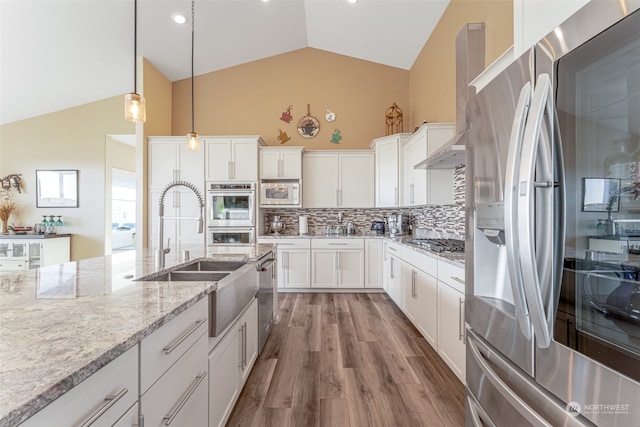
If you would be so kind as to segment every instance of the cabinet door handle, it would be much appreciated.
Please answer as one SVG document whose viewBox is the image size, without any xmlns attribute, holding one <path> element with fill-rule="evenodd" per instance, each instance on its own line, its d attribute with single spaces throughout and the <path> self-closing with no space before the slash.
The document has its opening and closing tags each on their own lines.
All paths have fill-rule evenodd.
<svg viewBox="0 0 640 427">
<path fill-rule="evenodd" d="M 232 163 L 230 160 L 228 163 L 228 179 L 232 179 Z"/>
<path fill-rule="evenodd" d="M 460 283 L 464 285 L 465 283 L 465 281 L 464 280 L 459 278 L 455 276 L 450 276 L 451 279 Z"/>
<path fill-rule="evenodd" d="M 207 371 L 204 371 L 195 378 L 187 392 L 185 394 L 183 399 L 175 405 L 171 413 L 167 414 L 163 418 L 165 426 L 169 426 L 193 394 L 197 388 L 207 375 Z"/>
<path fill-rule="evenodd" d="M 398 194 L 399 196 L 398 188 L 396 187 L 394 188 L 395 194 L 394 203 L 397 207 L 398 203 Z"/>
<path fill-rule="evenodd" d="M 340 258 L 340 253 L 338 252 L 336 252 L 336 267 L 339 271 L 341 269 Z"/>
<path fill-rule="evenodd" d="M 169 355 L 173 351 L 193 333 L 202 323 L 206 321 L 206 318 L 203 318 L 196 321 L 189 329 L 184 332 L 171 343 L 164 347 L 163 350 L 166 355 Z"/>
<path fill-rule="evenodd" d="M 390 275 L 392 279 L 395 278 L 394 273 L 394 258 L 390 258 Z"/>
<path fill-rule="evenodd" d="M 417 298 L 416 288 L 415 283 L 416 271 L 414 270 L 412 270 L 412 296 L 414 299 Z"/>
<path fill-rule="evenodd" d="M 243 327 L 243 355 L 242 353 L 243 361 L 243 366 L 242 370 L 244 371 L 247 365 L 247 322 L 244 322 Z"/>
<path fill-rule="evenodd" d="M 283 167 L 282 163 L 283 161 L 282 159 L 278 159 L 278 177 L 282 177 L 283 175 Z"/>
<path fill-rule="evenodd" d="M 339 206 L 342 206 L 342 189 L 337 190 L 339 191 Z"/>
<path fill-rule="evenodd" d="M 92 425 L 96 421 L 107 411 L 121 399 L 129 390 L 125 387 L 114 395 L 107 395 L 104 399 L 104 403 L 96 412 L 92 414 L 90 418 L 85 421 L 81 426 L 84 427 L 88 427 Z"/>
<path fill-rule="evenodd" d="M 465 343 L 464 330 L 464 310 L 463 308 L 464 302 L 462 298 L 463 297 L 459 297 L 459 340 Z"/>
<path fill-rule="evenodd" d="M 340 190 L 336 189 L 336 206 L 340 206 L 339 191 Z"/>
</svg>

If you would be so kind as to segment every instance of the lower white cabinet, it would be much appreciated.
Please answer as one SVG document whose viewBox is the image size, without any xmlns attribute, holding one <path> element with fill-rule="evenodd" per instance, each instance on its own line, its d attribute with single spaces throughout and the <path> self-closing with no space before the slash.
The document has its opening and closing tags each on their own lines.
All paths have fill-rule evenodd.
<svg viewBox="0 0 640 427">
<path fill-rule="evenodd" d="M 402 304 L 401 297 L 401 244 L 385 241 L 384 258 L 384 264 L 383 268 L 384 272 L 383 282 L 383 286 L 385 290 L 399 308 Z"/>
<path fill-rule="evenodd" d="M 310 259 L 311 239 L 305 238 L 260 238 L 257 243 L 273 244 L 277 244 L 277 288 L 310 288 Z"/>
<path fill-rule="evenodd" d="M 228 328 L 224 337 L 219 341 L 209 355 L 209 427 L 224 426 L 230 415 L 250 371 L 257 358 L 258 352 L 257 313 L 258 307 L 257 300 L 254 300 L 241 316 Z"/>
<path fill-rule="evenodd" d="M 364 239 L 313 239 L 311 245 L 311 288 L 364 288 Z"/>
<path fill-rule="evenodd" d="M 5 271 L 23 271 L 31 268 L 35 268 L 64 263 L 70 261 L 70 236 L 58 237 L 35 239 L 0 238 L 0 272 Z"/>
<path fill-rule="evenodd" d="M 365 239 L 365 288 L 383 288 L 383 239 L 372 239 Z"/>
<path fill-rule="evenodd" d="M 465 299 L 464 288 L 464 270 L 442 261 L 438 261 L 438 268 L 438 353 L 463 383 L 465 382 L 466 346 L 464 308 Z"/>
<path fill-rule="evenodd" d="M 207 377 L 208 373 L 207 360 L 208 333 L 202 333 L 196 342 L 141 398 L 141 410 L 144 417 L 144 427 L 177 426 L 206 426 L 208 417 L 207 409 L 208 403 Z"/>
<path fill-rule="evenodd" d="M 437 350 L 438 313 L 437 308 L 437 278 L 408 263 L 403 261 L 402 264 L 402 308 L 405 313 L 433 348 Z"/>
<path fill-rule="evenodd" d="M 116 425 L 121 418 L 133 410 L 137 416 L 138 388 L 138 344 L 124 353 L 89 377 L 20 425 L 22 427 L 39 427 L 51 425 L 62 426 L 78 426 L 82 425 L 107 426 Z"/>
</svg>

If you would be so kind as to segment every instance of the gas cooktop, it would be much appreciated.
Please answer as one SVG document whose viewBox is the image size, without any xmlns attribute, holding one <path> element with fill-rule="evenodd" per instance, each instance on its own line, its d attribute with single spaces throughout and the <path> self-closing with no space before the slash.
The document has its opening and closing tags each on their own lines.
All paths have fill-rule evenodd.
<svg viewBox="0 0 640 427">
<path fill-rule="evenodd" d="M 465 244 L 464 240 L 448 239 L 408 239 L 407 243 L 421 248 L 435 252 L 452 253 L 464 253 Z"/>
</svg>

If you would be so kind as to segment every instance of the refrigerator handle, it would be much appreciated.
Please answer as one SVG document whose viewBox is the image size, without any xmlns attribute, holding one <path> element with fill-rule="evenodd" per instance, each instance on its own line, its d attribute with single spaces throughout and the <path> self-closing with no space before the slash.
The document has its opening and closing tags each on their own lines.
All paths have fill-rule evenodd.
<svg viewBox="0 0 640 427">
<path fill-rule="evenodd" d="M 485 353 L 489 353 L 486 359 L 480 347 L 485 347 L 471 335 L 467 342 L 467 348 L 484 375 L 506 401 L 533 425 L 549 425 L 548 421 L 546 420 L 532 408 L 513 390 L 504 382 L 487 361 L 487 359 L 491 359 L 491 363 L 495 363 L 498 368 L 508 372 L 514 369 L 508 365 L 497 357 L 491 358 L 491 351 L 484 349 Z"/>
<path fill-rule="evenodd" d="M 504 204 L 505 232 L 505 243 L 507 255 L 507 262 L 509 277 L 514 300 L 515 312 L 521 332 L 527 340 L 531 340 L 531 326 L 522 277 L 522 270 L 519 257 L 517 256 L 519 245 L 517 230 L 517 186 L 523 138 L 531 96 L 531 83 L 527 82 L 521 90 L 515 112 L 510 138 L 506 169 Z"/>
<path fill-rule="evenodd" d="M 554 183 L 552 157 L 550 143 L 554 117 L 553 112 L 551 82 L 548 74 L 541 74 L 538 78 L 532 100 L 523 142 L 521 163 L 518 184 L 518 233 L 520 241 L 519 249 L 526 299 L 537 343 L 540 348 L 548 348 L 551 341 L 550 325 L 545 312 L 553 280 L 552 263 L 554 238 L 553 233 L 554 224 L 553 215 L 553 193 Z M 542 132 L 546 118 L 550 128 L 547 132 Z"/>
</svg>

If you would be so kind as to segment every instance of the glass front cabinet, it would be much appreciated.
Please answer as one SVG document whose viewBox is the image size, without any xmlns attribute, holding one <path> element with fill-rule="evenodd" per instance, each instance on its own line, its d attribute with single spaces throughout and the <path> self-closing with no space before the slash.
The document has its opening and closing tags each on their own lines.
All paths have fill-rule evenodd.
<svg viewBox="0 0 640 427">
<path fill-rule="evenodd" d="M 66 262 L 70 260 L 70 237 L 61 237 L 59 238 L 34 240 L 26 239 L 6 239 L 0 238 L 0 272 L 17 271 L 23 271 L 48 265 Z M 48 253 L 46 262 L 42 262 L 44 253 Z"/>
</svg>

